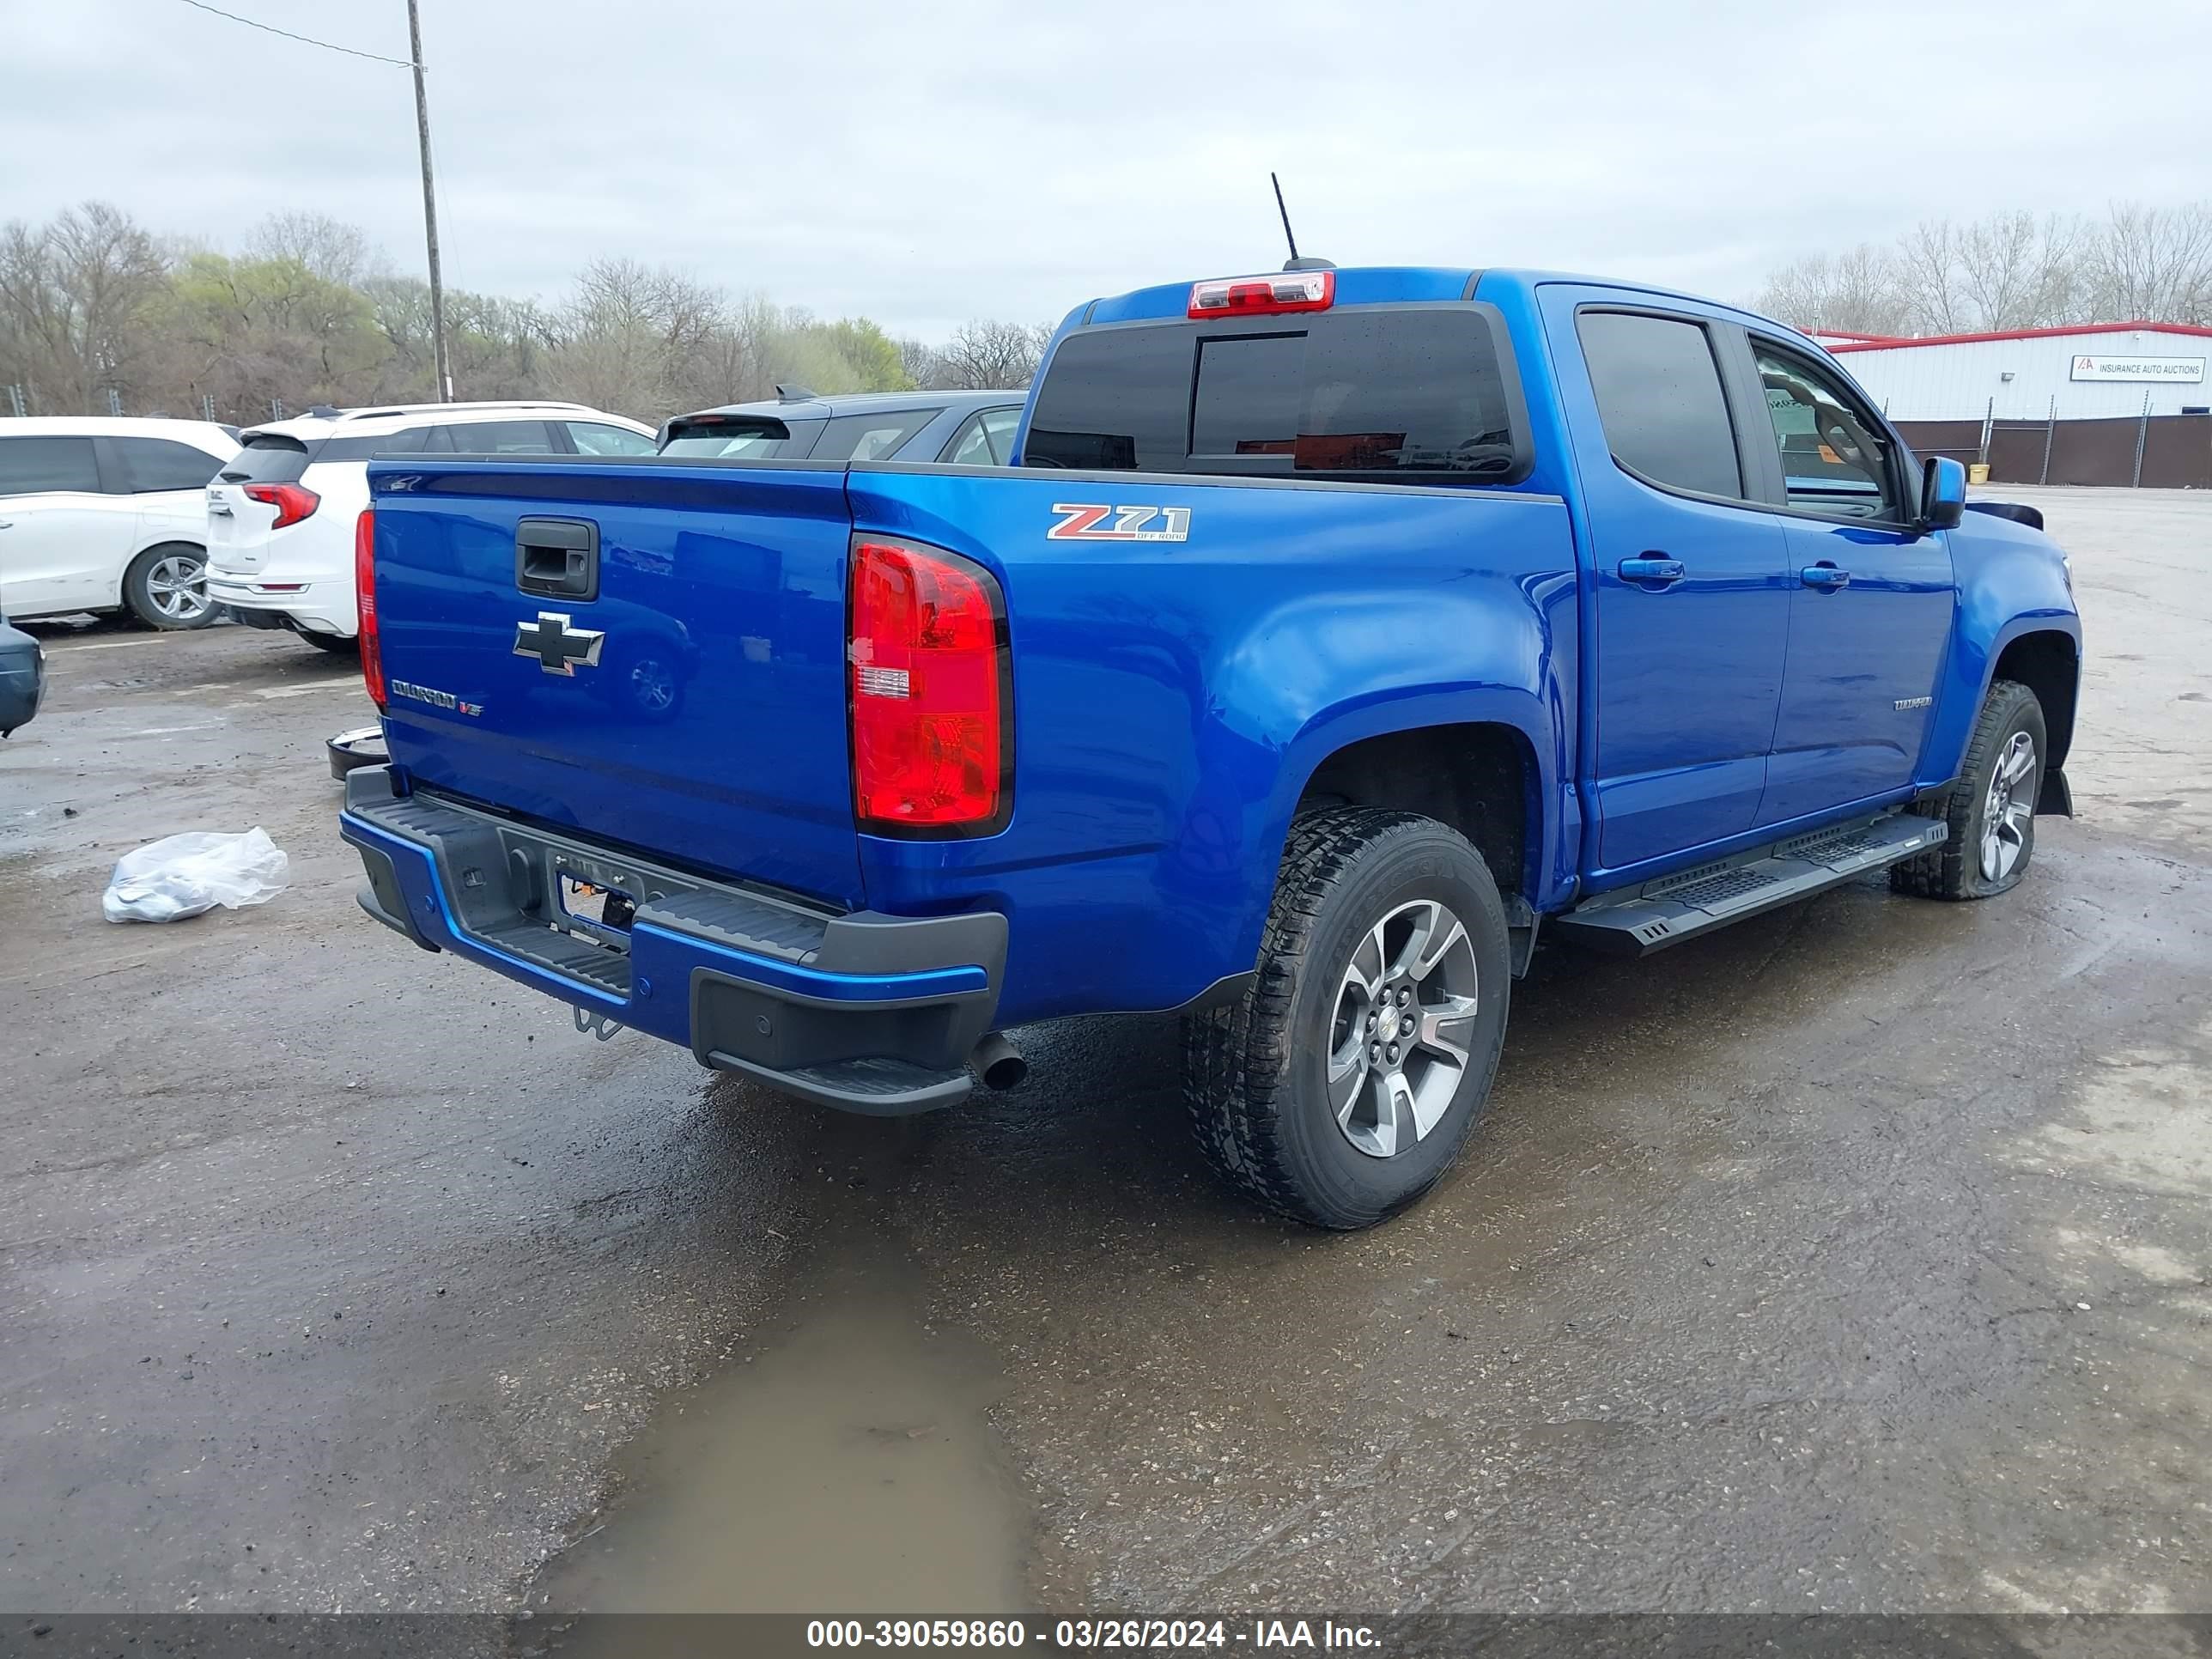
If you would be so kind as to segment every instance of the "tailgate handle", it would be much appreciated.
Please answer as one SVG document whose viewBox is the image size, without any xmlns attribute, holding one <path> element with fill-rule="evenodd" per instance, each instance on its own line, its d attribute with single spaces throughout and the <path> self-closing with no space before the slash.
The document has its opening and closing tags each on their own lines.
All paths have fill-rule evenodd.
<svg viewBox="0 0 2212 1659">
<path fill-rule="evenodd" d="M 516 532 L 516 586 L 523 593 L 590 601 L 597 599 L 599 588 L 599 532 L 596 524 L 580 520 L 526 518 L 518 523 Z"/>
</svg>

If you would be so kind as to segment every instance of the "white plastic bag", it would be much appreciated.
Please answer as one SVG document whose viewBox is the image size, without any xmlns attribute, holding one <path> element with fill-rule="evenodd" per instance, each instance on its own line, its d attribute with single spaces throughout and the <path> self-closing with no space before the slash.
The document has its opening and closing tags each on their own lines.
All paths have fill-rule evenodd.
<svg viewBox="0 0 2212 1659">
<path fill-rule="evenodd" d="M 117 863 L 103 899 L 103 914 L 109 922 L 136 921 L 166 922 L 197 915 L 218 906 L 234 908 L 261 904 L 282 891 L 289 882 L 289 860 L 262 828 L 239 834 L 191 832 L 167 836 L 126 854 Z"/>
</svg>

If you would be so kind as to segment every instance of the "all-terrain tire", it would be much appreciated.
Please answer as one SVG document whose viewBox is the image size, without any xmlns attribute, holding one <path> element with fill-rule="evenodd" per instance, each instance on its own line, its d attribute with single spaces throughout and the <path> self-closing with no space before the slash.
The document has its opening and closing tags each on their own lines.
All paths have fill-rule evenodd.
<svg viewBox="0 0 2212 1659">
<path fill-rule="evenodd" d="M 2033 691 L 2017 682 L 1998 681 L 1992 683 L 1969 741 L 1959 780 L 1922 811 L 1923 815 L 1945 818 L 1950 833 L 1942 845 L 1891 866 L 1890 881 L 1894 891 L 1927 897 L 1963 902 L 1995 896 L 2017 885 L 2027 871 L 2033 854 L 2035 807 L 2049 754 L 2047 732 L 2042 708 Z M 2015 739 L 2023 733 L 2032 745 L 2033 768 L 2009 792 L 2011 800 L 2024 803 L 2029 811 L 2007 831 L 2017 842 L 2017 851 L 2009 866 L 1994 872 L 1984 866 L 1984 842 L 1991 827 L 1992 784 L 1997 767 L 2014 750 Z"/>
<path fill-rule="evenodd" d="M 1375 1224 L 1427 1192 L 1451 1164 L 1486 1104 L 1502 1046 L 1510 999 L 1509 933 L 1496 884 L 1479 854 L 1449 826 L 1407 811 L 1337 805 L 1301 814 L 1291 827 L 1253 983 L 1241 1001 L 1184 1020 L 1185 1102 L 1203 1155 L 1224 1181 L 1271 1211 L 1320 1227 L 1348 1231 Z M 1454 1029 L 1466 1039 L 1467 1061 L 1449 1103 L 1425 1133 L 1383 1157 L 1358 1150 L 1328 1100 L 1328 1071 L 1344 977 L 1355 951 L 1384 919 L 1424 900 L 1441 903 L 1462 924 L 1472 957 L 1475 1010 Z"/>
</svg>

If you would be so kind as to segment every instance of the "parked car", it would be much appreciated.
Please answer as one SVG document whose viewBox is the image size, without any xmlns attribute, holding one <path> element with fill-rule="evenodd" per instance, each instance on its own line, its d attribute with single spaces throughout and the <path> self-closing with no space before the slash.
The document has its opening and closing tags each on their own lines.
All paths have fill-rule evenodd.
<svg viewBox="0 0 2212 1659">
<path fill-rule="evenodd" d="M 317 412 L 247 429 L 240 452 L 204 490 L 210 556 L 209 592 L 237 621 L 254 628 L 289 630 L 326 652 L 351 652 L 356 634 L 354 530 L 367 500 L 366 465 L 372 454 L 437 455 L 652 456 L 656 447 L 653 428 L 627 418 L 568 403 L 512 402 L 389 406 Z"/>
<path fill-rule="evenodd" d="M 1492 270 L 1304 269 L 1146 289 L 1079 307 L 1054 339 L 1013 445 L 1018 465 L 979 472 L 893 464 L 383 462 L 371 467 L 374 635 L 364 660 L 392 762 L 350 774 L 341 832 L 364 856 L 367 910 L 422 947 L 451 951 L 574 1006 L 582 1023 L 630 1025 L 797 1096 L 872 1114 L 933 1109 L 1022 1072 L 1001 1028 L 1102 1012 L 1181 1012 L 1187 1101 L 1204 1155 L 1260 1204 L 1328 1228 L 1369 1225 L 1426 1191 L 1455 1158 L 1490 1095 L 1514 980 L 1543 932 L 1611 951 L 1646 953 L 1886 866 L 1899 891 L 1953 900 L 2005 893 L 2030 869 L 2038 812 L 2065 811 L 2081 645 L 2068 563 L 2030 515 L 1964 511 L 1964 470 L 1944 457 L 1917 463 L 1874 404 L 1811 339 L 1737 307 L 1633 284 Z M 658 724 L 592 690 L 639 613 L 701 641 L 693 696 Z"/>
<path fill-rule="evenodd" d="M 0 609 L 17 619 L 126 610 L 149 626 L 167 629 L 203 627 L 214 615 L 204 588 L 206 533 L 204 493 L 209 480 L 240 448 L 230 429 L 210 422 L 151 418 L 71 416 L 0 420 Z"/>
<path fill-rule="evenodd" d="M 662 453 L 676 458 L 931 462 L 973 466 L 1006 465 L 1024 397 L 1023 391 L 931 392 L 818 396 L 801 387 L 791 387 L 776 401 L 733 404 L 673 418 L 662 428 Z"/>
<path fill-rule="evenodd" d="M 8 737 L 37 714 L 44 690 L 44 652 L 41 641 L 9 624 L 3 611 L 0 611 L 0 737 Z"/>
</svg>

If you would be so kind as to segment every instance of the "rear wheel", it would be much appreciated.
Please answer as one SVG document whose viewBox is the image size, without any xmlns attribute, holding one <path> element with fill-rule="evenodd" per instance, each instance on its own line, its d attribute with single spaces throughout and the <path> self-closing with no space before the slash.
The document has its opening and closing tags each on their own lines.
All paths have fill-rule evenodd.
<svg viewBox="0 0 2212 1659">
<path fill-rule="evenodd" d="M 1944 817 L 1950 831 L 1944 844 L 1891 867 L 1893 890 L 1948 901 L 1992 897 L 2018 884 L 2027 872 L 2033 854 L 2036 807 L 2049 750 L 2042 707 L 2032 690 L 2018 683 L 1999 681 L 1992 684 L 1970 740 L 1960 777 L 1929 810 L 1929 815 Z"/>
<path fill-rule="evenodd" d="M 325 634 L 301 631 L 298 637 L 320 650 L 333 655 L 351 655 L 358 653 L 358 638 Z"/>
<path fill-rule="evenodd" d="M 159 544 L 141 552 L 126 570 L 121 590 L 125 604 L 141 623 L 162 631 L 203 628 L 213 620 L 215 608 L 205 591 L 205 550 L 187 543 Z"/>
<path fill-rule="evenodd" d="M 1194 1128 L 1207 1160 L 1231 1183 L 1272 1210 L 1317 1226 L 1351 1230 L 1374 1224 L 1421 1195 L 1449 1169 L 1486 1102 L 1502 1045 L 1508 1002 L 1508 933 L 1495 883 L 1480 857 L 1458 833 L 1435 821 L 1402 811 L 1341 806 L 1300 816 L 1290 836 L 1254 984 L 1239 1004 L 1188 1019 L 1185 1028 L 1185 1096 Z"/>
</svg>

